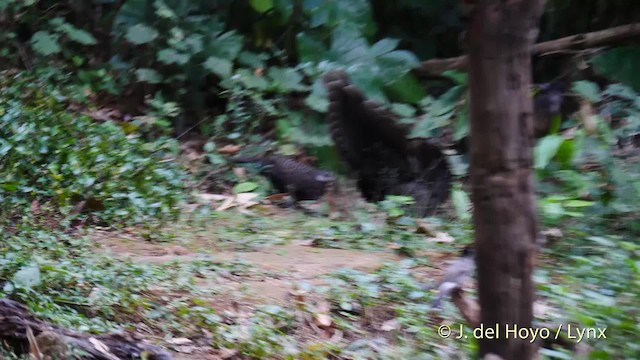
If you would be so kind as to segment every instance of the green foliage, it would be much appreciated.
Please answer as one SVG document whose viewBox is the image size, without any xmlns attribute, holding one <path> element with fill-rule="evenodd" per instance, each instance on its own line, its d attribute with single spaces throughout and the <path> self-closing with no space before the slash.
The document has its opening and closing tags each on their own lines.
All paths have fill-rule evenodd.
<svg viewBox="0 0 640 360">
<path fill-rule="evenodd" d="M 31 28 L 33 31 L 29 40 L 29 44 L 35 53 L 47 57 L 64 53 L 63 49 L 75 46 L 86 47 L 96 45 L 97 39 L 89 32 L 65 20 L 62 13 L 41 11 L 36 1 L 7 0 L 0 3 L 0 9 L 3 19 L 3 29 L 0 39 L 3 44 L 10 44 L 15 50 L 19 50 L 21 46 L 16 40 L 24 28 Z M 72 55 L 67 50 L 66 56 Z M 8 52 L 3 55 L 9 57 Z"/>
<path fill-rule="evenodd" d="M 583 230 L 567 231 L 570 235 L 565 238 L 555 251 L 559 254 L 564 254 L 563 265 L 554 270 L 550 268 L 546 271 L 555 273 L 556 281 L 546 281 L 540 284 L 540 291 L 552 301 L 565 321 L 577 322 L 579 327 L 588 327 L 607 328 L 607 339 L 616 338 L 616 341 L 599 340 L 591 342 L 592 350 L 591 354 L 596 358 L 636 358 L 640 352 L 640 348 L 633 339 L 637 337 L 638 323 L 633 320 L 633 314 L 637 314 L 637 308 L 631 304 L 637 303 L 640 275 L 637 259 L 639 249 L 638 244 L 620 237 L 602 234 L 591 225 L 591 230 L 582 225 Z"/>
<path fill-rule="evenodd" d="M 436 99 L 429 97 L 424 98 L 420 103 L 422 111 L 425 115 L 416 123 L 410 135 L 412 137 L 432 138 L 438 136 L 443 128 L 450 127 L 455 118 L 455 139 L 458 140 L 464 137 L 468 136 L 468 123 L 466 105 L 464 98 L 466 91 L 466 85 L 456 85 Z"/>
<path fill-rule="evenodd" d="M 323 64 L 323 71 L 338 68 L 345 68 L 354 82 L 365 94 L 374 99 L 386 101 L 385 87 L 390 86 L 396 81 L 408 75 L 409 71 L 418 64 L 417 58 L 410 52 L 403 50 L 394 50 L 398 44 L 398 40 L 392 39 L 383 39 L 370 46 L 365 38 L 352 28 L 346 25 L 334 29 L 328 49 L 322 42 L 317 41 L 311 34 L 302 33 L 298 34 L 297 39 L 300 56 L 302 61 Z M 415 101 L 415 97 L 401 100 Z M 308 72 L 314 75 L 318 70 Z"/>
<path fill-rule="evenodd" d="M 596 71 L 612 80 L 617 81 L 633 88 L 635 91 L 640 92 L 640 70 L 638 67 L 640 63 L 640 47 L 636 46 L 615 48 L 607 51 L 594 57 L 590 61 Z"/>
<path fill-rule="evenodd" d="M 573 83 L 572 90 L 578 95 L 591 102 L 596 103 L 601 101 L 600 90 L 597 84 L 585 80 L 581 80 L 583 81 L 578 81 Z"/>
<path fill-rule="evenodd" d="M 253 191 L 259 187 L 259 185 L 255 183 L 251 182 L 242 182 L 234 186 L 233 191 L 235 193 L 244 193 Z"/>
<path fill-rule="evenodd" d="M 534 169 L 544 169 L 558 153 L 563 143 L 566 141 L 564 137 L 560 135 L 556 135 L 552 134 L 547 136 L 540 139 L 536 146 L 534 150 Z"/>
<path fill-rule="evenodd" d="M 13 78 L 5 75 L 0 82 L 5 90 L 0 105 L 0 120 L 4 125 L 0 127 L 0 152 L 3 176 L 0 188 L 0 197 L 6 209 L 28 205 L 34 198 L 43 201 L 51 200 L 67 213 L 80 201 L 90 201 L 103 209 L 98 215 L 102 220 L 132 222 L 140 222 L 150 217 L 163 217 L 176 213 L 178 204 L 184 197 L 184 175 L 175 163 L 160 160 L 174 154 L 175 144 L 162 138 L 153 142 L 146 142 L 136 133 L 126 134 L 122 127 L 113 122 L 96 123 L 84 116 L 67 112 L 64 105 L 65 95 L 45 82 L 21 74 Z"/>
<path fill-rule="evenodd" d="M 540 203 L 543 217 L 551 223 L 557 223 L 565 217 L 574 218 L 597 214 L 601 216 L 621 216 L 625 218 L 639 212 L 640 191 L 638 175 L 640 168 L 636 162 L 626 161 L 617 154 L 617 143 L 624 142 L 626 138 L 640 132 L 640 107 L 636 100 L 638 95 L 630 88 L 619 84 L 615 84 L 601 90 L 592 82 L 580 81 L 573 84 L 573 90 L 577 95 L 594 104 L 595 115 L 590 115 L 590 121 L 595 121 L 597 133 L 593 134 L 581 128 L 581 123 L 571 125 L 575 128 L 571 135 L 552 134 L 540 139 L 534 150 L 534 166 L 542 183 L 543 192 L 547 195 L 542 198 Z M 612 127 L 602 114 L 615 118 L 617 126 Z M 553 194 L 561 190 L 563 195 Z M 546 179 L 553 182 L 546 183 Z"/>
<path fill-rule="evenodd" d="M 465 221 L 471 221 L 471 202 L 469 196 L 460 186 L 456 184 L 451 194 L 453 204 L 457 215 L 460 220 Z"/>
<path fill-rule="evenodd" d="M 380 205 L 383 210 L 387 212 L 388 216 L 395 219 L 405 215 L 407 206 L 409 206 L 415 203 L 414 199 L 409 196 L 404 196 L 388 195 L 384 200 L 380 202 Z"/>
<path fill-rule="evenodd" d="M 396 329 L 392 332 L 393 346 L 386 347 L 384 358 L 442 358 L 443 339 L 437 335 L 437 325 L 429 322 L 424 315 L 431 309 L 429 305 L 435 294 L 422 289 L 420 284 L 411 275 L 410 268 L 416 265 L 411 260 L 398 263 L 387 263 L 372 274 L 346 269 L 335 270 L 327 279 L 328 289 L 323 289 L 331 300 L 336 314 L 341 317 L 335 321 L 338 326 L 347 330 L 362 332 L 364 329 L 359 328 L 357 318 L 369 313 L 385 314 L 385 320 L 395 322 Z M 472 356 L 471 336 L 446 343 L 446 351 L 449 356 L 466 357 Z M 378 348 L 367 338 L 363 338 L 349 345 L 345 351 L 360 356 L 373 355 L 368 347 Z M 454 324 L 464 323 L 456 313 L 447 307 L 446 314 Z"/>
</svg>

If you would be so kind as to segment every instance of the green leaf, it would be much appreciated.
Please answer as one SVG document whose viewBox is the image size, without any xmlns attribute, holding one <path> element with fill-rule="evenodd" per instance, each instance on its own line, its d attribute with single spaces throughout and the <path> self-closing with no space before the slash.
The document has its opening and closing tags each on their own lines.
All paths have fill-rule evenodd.
<svg viewBox="0 0 640 360">
<path fill-rule="evenodd" d="M 459 85 L 465 85 L 465 87 L 468 83 L 468 77 L 467 73 L 453 70 L 447 70 L 442 73 L 442 76 L 446 77 L 453 80 L 454 81 Z"/>
<path fill-rule="evenodd" d="M 203 63 L 203 67 L 223 79 L 228 78 L 231 74 L 233 65 L 231 61 L 224 59 L 212 56 L 211 56 Z"/>
<path fill-rule="evenodd" d="M 588 236 L 590 237 L 586 237 L 586 239 L 606 247 L 617 247 L 616 243 L 606 238 L 598 236 Z"/>
<path fill-rule="evenodd" d="M 434 102 L 429 110 L 429 114 L 433 116 L 438 116 L 446 114 L 452 112 L 455 107 L 464 93 L 465 87 L 460 85 L 453 87 L 443 94 L 436 100 Z"/>
<path fill-rule="evenodd" d="M 565 140 L 562 136 L 558 135 L 550 135 L 541 139 L 536 146 L 534 150 L 534 169 L 544 169 L 550 162 L 557 153 L 561 145 Z"/>
<path fill-rule="evenodd" d="M 589 207 L 594 205 L 595 203 L 591 201 L 577 200 L 570 200 L 563 203 L 563 206 L 568 207 L 575 207 L 573 208 L 580 207 Z"/>
<path fill-rule="evenodd" d="M 314 110 L 323 113 L 327 112 L 328 104 L 326 90 L 321 80 L 322 79 L 317 79 L 312 86 L 312 91 L 310 95 L 305 99 L 305 104 Z"/>
<path fill-rule="evenodd" d="M 395 103 L 391 105 L 391 110 L 395 113 L 402 117 L 411 117 L 415 116 L 416 110 L 415 108 L 409 105 L 400 103 Z"/>
<path fill-rule="evenodd" d="M 557 160 L 565 167 L 569 167 L 573 159 L 576 152 L 576 143 L 574 139 L 565 139 L 560 146 L 557 151 L 556 156 Z"/>
<path fill-rule="evenodd" d="M 288 68 L 286 69 L 278 67 L 271 67 L 268 72 L 268 76 L 273 80 L 273 86 L 283 92 L 296 91 L 301 91 L 306 90 L 306 86 L 302 84 L 303 77 L 294 69 Z"/>
<path fill-rule="evenodd" d="M 161 50 L 157 53 L 157 60 L 165 64 L 175 64 L 184 65 L 189 61 L 190 57 L 189 55 L 181 54 L 175 50 L 170 48 L 165 49 Z"/>
<path fill-rule="evenodd" d="M 336 29 L 333 34 L 330 52 L 343 64 L 348 65 L 370 62 L 371 57 L 370 57 L 368 44 L 366 40 L 359 35 L 359 33 L 349 26 L 343 25 Z"/>
<path fill-rule="evenodd" d="M 471 202 L 467 193 L 460 189 L 455 189 L 452 193 L 452 199 L 458 218 L 465 220 L 469 220 L 471 217 L 470 210 L 471 206 Z"/>
<path fill-rule="evenodd" d="M 603 93 L 606 95 L 619 97 L 634 101 L 638 98 L 638 94 L 634 90 L 627 86 L 620 84 L 610 84 Z"/>
<path fill-rule="evenodd" d="M 38 31 L 32 36 L 31 41 L 32 46 L 35 51 L 42 55 L 46 56 L 58 53 L 62 50 L 61 49 L 57 40 L 57 37 L 53 35 L 46 31 Z"/>
<path fill-rule="evenodd" d="M 246 86 L 247 88 L 251 88 L 263 90 L 268 87 L 268 82 L 262 77 L 257 76 L 248 70 L 246 69 L 239 69 L 236 73 L 240 82 Z"/>
<path fill-rule="evenodd" d="M 380 76 L 386 83 L 390 83 L 401 77 L 410 71 L 419 64 L 419 61 L 413 53 L 403 50 L 398 50 L 380 56 L 375 60 L 381 69 Z"/>
<path fill-rule="evenodd" d="M 209 45 L 210 48 L 208 53 L 216 57 L 225 59 L 231 61 L 235 60 L 242 48 L 243 42 L 243 37 L 239 35 L 234 31 L 231 31 L 224 33 L 212 40 L 212 41 Z"/>
<path fill-rule="evenodd" d="M 293 11 L 293 2 L 289 0 L 274 0 L 274 6 L 277 11 L 282 15 L 282 21 L 285 22 L 288 20 L 291 15 Z"/>
<path fill-rule="evenodd" d="M 417 79 L 410 73 L 407 73 L 384 87 L 386 92 L 392 100 L 397 101 L 405 102 L 413 104 L 418 104 L 426 95 L 423 87 Z"/>
<path fill-rule="evenodd" d="M 403 209 L 397 208 L 393 207 L 395 208 L 390 208 L 388 211 L 388 215 L 393 218 L 402 216 L 405 213 Z"/>
<path fill-rule="evenodd" d="M 380 40 L 371 46 L 370 51 L 371 55 L 375 57 L 388 53 L 392 51 L 396 48 L 399 43 L 398 39 L 385 38 Z"/>
<path fill-rule="evenodd" d="M 31 288 L 40 284 L 41 282 L 41 275 L 39 267 L 37 264 L 32 264 L 22 268 L 15 273 L 12 280 L 15 285 L 19 285 L 25 288 Z"/>
<path fill-rule="evenodd" d="M 68 23 L 65 23 L 59 27 L 69 38 L 69 39 L 82 45 L 96 45 L 97 41 L 94 36 L 90 33 L 82 29 L 77 28 L 72 25 Z"/>
<path fill-rule="evenodd" d="M 596 72 L 611 79 L 625 84 L 632 87 L 636 92 L 640 92 L 640 46 L 634 45 L 611 49 L 592 58 L 590 61 Z"/>
<path fill-rule="evenodd" d="M 298 52 L 301 61 L 306 62 L 320 62 L 327 53 L 327 49 L 322 42 L 312 37 L 312 35 L 302 32 L 297 34 L 296 39 L 296 45 Z"/>
<path fill-rule="evenodd" d="M 256 183 L 252 182 L 244 182 L 238 184 L 234 186 L 233 191 L 235 193 L 244 193 L 253 191 L 259 187 L 260 186 Z"/>
<path fill-rule="evenodd" d="M 600 93 L 600 90 L 597 84 L 593 82 L 584 80 L 574 82 L 572 86 L 572 90 L 587 100 L 593 103 L 598 102 L 602 100 Z"/>
<path fill-rule="evenodd" d="M 543 355 L 548 358 L 553 359 L 569 360 L 574 359 L 574 358 L 573 354 L 566 352 L 544 348 L 540 349 L 540 354 Z"/>
<path fill-rule="evenodd" d="M 250 0 L 250 3 L 253 8 L 259 13 L 264 13 L 272 9 L 274 5 L 272 0 Z"/>
<path fill-rule="evenodd" d="M 465 102 L 463 106 L 459 110 L 456 115 L 454 123 L 454 132 L 453 137 L 454 141 L 459 141 L 469 135 L 470 128 L 469 115 L 469 107 L 468 102 Z"/>
<path fill-rule="evenodd" d="M 216 150 L 216 146 L 215 142 L 211 141 L 210 141 L 206 143 L 203 148 L 204 151 L 210 153 Z"/>
<path fill-rule="evenodd" d="M 135 73 L 138 81 L 143 82 L 147 82 L 151 84 L 156 84 L 161 82 L 162 81 L 162 77 L 161 76 L 156 70 L 147 68 L 136 69 Z"/>
<path fill-rule="evenodd" d="M 244 51 L 239 54 L 237 61 L 241 64 L 253 68 L 265 68 L 265 62 L 263 58 L 263 54 L 257 54 L 248 51 Z"/>
<path fill-rule="evenodd" d="M 138 45 L 144 44 L 152 41 L 157 38 L 159 34 L 158 31 L 153 28 L 146 25 L 140 23 L 129 28 L 125 36 L 128 41 L 133 44 Z"/>
</svg>

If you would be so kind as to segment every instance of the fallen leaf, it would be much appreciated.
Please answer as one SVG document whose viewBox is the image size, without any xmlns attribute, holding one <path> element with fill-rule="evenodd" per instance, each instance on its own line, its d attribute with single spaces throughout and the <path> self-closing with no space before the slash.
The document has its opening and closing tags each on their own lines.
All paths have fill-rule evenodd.
<svg viewBox="0 0 640 360">
<path fill-rule="evenodd" d="M 333 323 L 330 313 L 331 309 L 330 303 L 326 301 L 319 301 L 315 307 L 315 312 L 314 316 L 316 324 L 322 327 L 326 328 L 330 327 Z"/>
<path fill-rule="evenodd" d="M 184 346 L 174 346 L 173 349 L 177 352 L 182 353 L 189 354 L 193 353 L 196 349 L 196 347 L 194 346 L 186 346 L 182 345 Z"/>
<path fill-rule="evenodd" d="M 396 319 L 390 319 L 392 320 L 385 321 L 380 327 L 382 331 L 388 331 L 397 330 L 400 328 L 400 324 L 398 320 Z"/>
<path fill-rule="evenodd" d="M 455 240 L 452 236 L 447 233 L 443 232 L 438 232 L 432 237 L 431 237 L 426 238 L 430 241 L 444 243 L 450 243 L 455 241 Z"/>
<path fill-rule="evenodd" d="M 178 345 L 185 345 L 193 343 L 193 341 L 187 338 L 181 337 L 183 338 L 173 338 L 168 340 L 167 342 L 171 344 Z"/>
<path fill-rule="evenodd" d="M 266 199 L 273 202 L 277 201 L 281 201 L 283 199 L 287 196 L 287 193 L 280 193 L 276 194 L 270 195 L 264 198 Z"/>
<path fill-rule="evenodd" d="M 230 197 L 228 195 L 216 194 L 201 193 L 196 195 L 198 198 L 206 202 L 211 202 L 225 200 Z"/>
<path fill-rule="evenodd" d="M 562 231 L 558 228 L 550 228 L 541 232 L 541 234 L 547 237 L 561 238 L 563 235 Z"/>
<path fill-rule="evenodd" d="M 94 347 L 97 350 L 108 359 L 111 360 L 119 360 L 119 358 L 114 355 L 110 352 L 108 347 L 104 343 L 93 337 L 90 337 L 88 340 Z"/>
<path fill-rule="evenodd" d="M 240 167 L 237 167 L 233 168 L 233 173 L 238 177 L 242 179 L 246 178 L 247 174 L 247 172 L 246 168 Z"/>
<path fill-rule="evenodd" d="M 321 326 L 326 328 L 331 326 L 332 324 L 332 319 L 330 315 L 328 314 L 315 314 L 315 318 L 317 325 Z"/>
<path fill-rule="evenodd" d="M 188 253 L 189 252 L 186 248 L 177 245 L 170 248 L 170 252 L 175 255 L 184 255 Z"/>
<path fill-rule="evenodd" d="M 424 234 L 430 237 L 434 237 L 438 234 L 435 230 L 435 226 L 429 223 L 423 219 L 416 219 L 415 221 L 417 226 L 416 231 L 416 233 L 420 234 Z"/>
<path fill-rule="evenodd" d="M 239 145 L 234 145 L 230 144 L 224 146 L 218 150 L 218 153 L 223 154 L 234 154 L 238 152 L 241 148 L 241 146 Z"/>
<path fill-rule="evenodd" d="M 310 239 L 312 240 L 307 240 L 297 241 L 296 244 L 302 246 L 307 246 L 311 247 L 315 245 L 316 244 L 316 240 L 314 239 Z"/>
<path fill-rule="evenodd" d="M 579 114 L 587 134 L 595 134 L 597 131 L 597 119 L 593 108 L 590 103 L 583 99 L 580 103 Z"/>
<path fill-rule="evenodd" d="M 197 210 L 201 205 L 196 203 L 191 203 L 187 204 L 184 204 L 183 207 L 186 213 L 191 213 Z"/>
<path fill-rule="evenodd" d="M 316 304 L 316 311 L 319 312 L 325 313 L 329 313 L 331 309 L 331 306 L 329 302 L 325 301 L 321 301 Z"/>
<path fill-rule="evenodd" d="M 251 203 L 253 203 L 257 204 L 257 202 L 253 201 L 252 200 L 256 198 L 259 194 L 257 193 L 240 193 L 236 195 L 236 202 L 240 205 Z"/>
<path fill-rule="evenodd" d="M 220 358 L 224 360 L 229 359 L 236 356 L 239 352 L 239 351 L 235 349 L 231 349 L 223 348 L 218 350 Z"/>
<path fill-rule="evenodd" d="M 223 203 L 223 204 L 216 208 L 216 211 L 223 211 L 235 206 L 234 202 L 235 198 L 232 196 L 228 196 Z"/>
<path fill-rule="evenodd" d="M 31 212 L 35 215 L 41 214 L 40 213 L 40 205 L 37 199 L 34 199 L 31 204 Z"/>
</svg>

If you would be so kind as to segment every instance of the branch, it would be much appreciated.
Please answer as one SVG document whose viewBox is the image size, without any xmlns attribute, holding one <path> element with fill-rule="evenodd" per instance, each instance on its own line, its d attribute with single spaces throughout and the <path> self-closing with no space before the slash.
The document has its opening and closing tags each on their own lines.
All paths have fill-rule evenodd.
<svg viewBox="0 0 640 360">
<path fill-rule="evenodd" d="M 20 352 L 21 349 L 28 349 L 32 346 L 51 358 L 68 358 L 67 353 L 78 348 L 86 353 L 78 359 L 87 360 L 140 359 L 145 358 L 151 360 L 171 360 L 172 356 L 163 349 L 137 340 L 126 334 L 115 334 L 92 335 L 68 330 L 45 322 L 30 314 L 25 306 L 12 300 L 6 299 L 0 299 L 0 341 L 15 346 L 14 350 Z M 33 330 L 31 336 L 26 334 Z"/>
<path fill-rule="evenodd" d="M 594 32 L 574 35 L 536 44 L 532 48 L 532 54 L 536 55 L 563 50 L 572 49 L 584 49 L 609 45 L 624 40 L 640 37 L 640 23 L 635 23 L 611 28 Z M 415 70 L 416 74 L 422 77 L 430 75 L 438 75 L 447 70 L 465 70 L 467 66 L 467 56 L 463 55 L 455 58 L 439 59 L 433 59 L 422 62 L 420 66 Z"/>
</svg>

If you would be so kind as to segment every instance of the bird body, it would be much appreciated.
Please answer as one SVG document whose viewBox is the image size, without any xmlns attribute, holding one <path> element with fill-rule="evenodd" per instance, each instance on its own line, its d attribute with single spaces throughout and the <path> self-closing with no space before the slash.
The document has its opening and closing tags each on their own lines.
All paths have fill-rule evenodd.
<svg viewBox="0 0 640 360">
<path fill-rule="evenodd" d="M 323 79 L 329 99 L 328 119 L 332 138 L 340 155 L 356 175 L 358 188 L 366 200 L 371 202 L 384 200 L 387 195 L 404 195 L 411 196 L 415 199 L 414 211 L 415 215 L 424 216 L 434 213 L 438 206 L 448 199 L 451 183 L 451 174 L 445 156 L 437 145 L 425 139 L 409 139 L 410 129 L 407 125 L 400 123 L 398 117 L 379 103 L 366 99 L 360 90 L 351 84 L 346 73 L 339 71 L 326 73 Z"/>
<path fill-rule="evenodd" d="M 471 247 L 469 245 L 463 249 L 462 256 L 450 263 L 446 268 L 443 276 L 438 285 L 438 295 L 431 306 L 439 309 L 442 299 L 450 295 L 453 290 L 460 287 L 468 278 L 472 276 L 475 270 L 475 262 L 474 257 L 475 253 Z"/>
<path fill-rule="evenodd" d="M 330 172 L 317 169 L 311 166 L 287 157 L 274 155 L 266 155 L 268 156 L 246 157 L 240 157 L 232 158 L 231 161 L 235 163 L 254 163 L 259 165 L 261 174 L 269 179 L 276 190 L 282 193 L 288 193 L 295 201 L 312 200 L 316 200 L 323 196 L 329 184 L 337 178 Z"/>
</svg>

